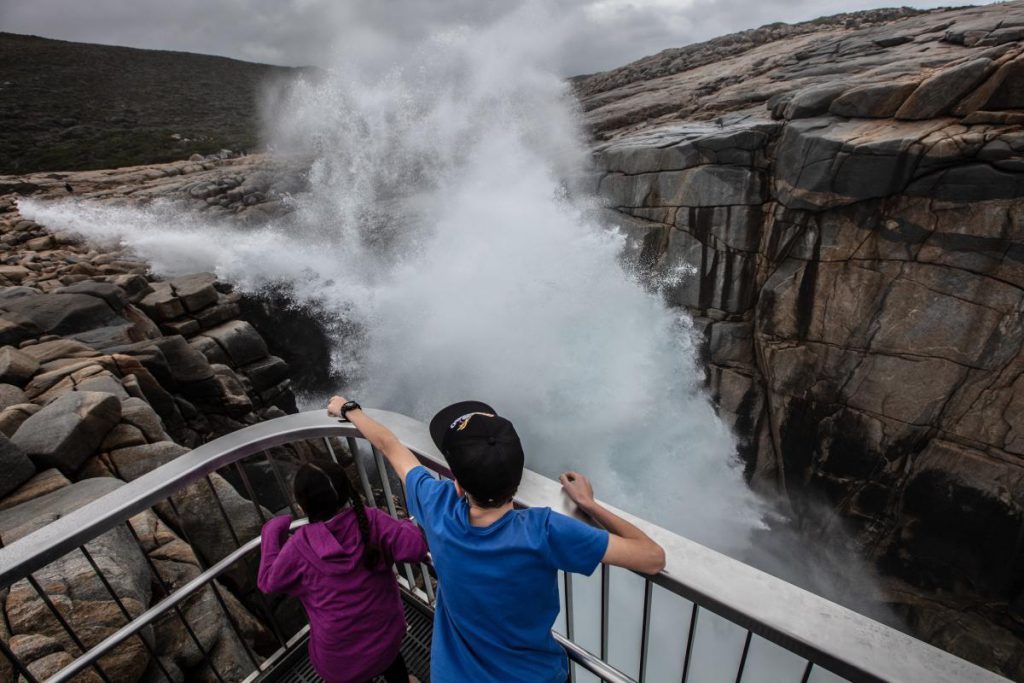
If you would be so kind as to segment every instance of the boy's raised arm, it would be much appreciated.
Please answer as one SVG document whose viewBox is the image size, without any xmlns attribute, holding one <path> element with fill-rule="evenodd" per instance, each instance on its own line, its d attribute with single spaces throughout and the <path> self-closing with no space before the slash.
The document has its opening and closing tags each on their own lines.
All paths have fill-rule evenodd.
<svg viewBox="0 0 1024 683">
<path fill-rule="evenodd" d="M 663 548 L 655 542 L 640 529 L 597 503 L 593 496 L 593 489 L 588 479 L 578 472 L 570 471 L 561 475 L 560 480 L 566 492 L 576 505 L 609 532 L 609 540 L 608 547 L 602 561 L 607 564 L 623 567 L 647 574 L 658 574 L 665 566 L 666 559 Z"/>
<path fill-rule="evenodd" d="M 357 408 L 346 412 L 346 417 L 374 447 L 381 451 L 404 484 L 408 472 L 421 464 L 413 453 L 387 428 Z M 335 396 L 330 400 L 327 414 L 340 417 L 340 409 L 348 401 L 345 397 Z"/>
</svg>

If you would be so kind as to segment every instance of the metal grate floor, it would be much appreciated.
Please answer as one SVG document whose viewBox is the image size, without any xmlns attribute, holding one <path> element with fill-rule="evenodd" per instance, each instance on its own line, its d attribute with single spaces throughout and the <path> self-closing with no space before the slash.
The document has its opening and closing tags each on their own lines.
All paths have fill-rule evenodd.
<svg viewBox="0 0 1024 683">
<path fill-rule="evenodd" d="M 411 605 L 406 598 L 404 606 L 406 618 L 409 627 L 401 649 L 410 674 L 414 675 L 423 683 L 430 683 L 429 673 L 430 651 L 432 639 L 432 615 L 424 609 Z M 261 683 L 323 683 L 323 679 L 316 674 L 309 660 L 306 645 L 305 642 L 277 666 L 259 679 Z M 383 679 L 373 679 L 377 683 L 383 683 Z"/>
</svg>

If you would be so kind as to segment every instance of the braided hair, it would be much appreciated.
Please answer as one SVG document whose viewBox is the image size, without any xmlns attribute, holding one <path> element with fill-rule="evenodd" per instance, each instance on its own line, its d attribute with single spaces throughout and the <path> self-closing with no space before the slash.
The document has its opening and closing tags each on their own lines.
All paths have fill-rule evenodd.
<svg viewBox="0 0 1024 683">
<path fill-rule="evenodd" d="M 380 548 L 371 541 L 369 521 L 361 497 L 355 490 L 345 470 L 339 464 L 328 462 L 319 464 L 303 464 L 296 473 L 294 481 L 295 498 L 306 513 L 310 522 L 325 522 L 337 515 L 346 505 L 351 505 L 356 517 L 363 546 L 363 562 L 366 567 L 372 569 L 377 568 L 384 557 Z"/>
</svg>

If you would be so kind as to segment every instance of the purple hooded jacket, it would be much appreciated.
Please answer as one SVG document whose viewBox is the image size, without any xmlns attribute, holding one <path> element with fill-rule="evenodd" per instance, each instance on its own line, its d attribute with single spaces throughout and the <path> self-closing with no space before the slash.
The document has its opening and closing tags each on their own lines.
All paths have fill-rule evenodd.
<svg viewBox="0 0 1024 683">
<path fill-rule="evenodd" d="M 354 510 L 348 507 L 330 520 L 301 527 L 289 538 L 290 517 L 280 516 L 269 520 L 262 529 L 262 550 L 257 582 L 263 592 L 282 592 L 295 597 L 303 604 L 310 623 L 309 654 L 317 673 L 329 683 L 363 683 L 384 670 L 397 656 L 406 628 L 398 586 L 390 564 L 382 561 L 372 571 L 363 564 L 363 547 Z M 420 562 L 426 558 L 427 546 L 420 529 L 412 522 L 395 520 L 386 513 L 367 507 L 371 539 L 387 557 L 395 561 Z"/>
</svg>

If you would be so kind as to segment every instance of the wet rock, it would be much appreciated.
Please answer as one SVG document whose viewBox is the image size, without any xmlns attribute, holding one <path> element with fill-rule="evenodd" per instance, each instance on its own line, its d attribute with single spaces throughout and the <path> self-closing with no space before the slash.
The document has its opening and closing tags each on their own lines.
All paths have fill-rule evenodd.
<svg viewBox="0 0 1024 683">
<path fill-rule="evenodd" d="M 250 324 L 244 321 L 233 321 L 205 331 L 202 336 L 212 339 L 224 350 L 233 367 L 238 367 L 249 364 L 267 357 L 269 353 L 265 342 Z"/>
<path fill-rule="evenodd" d="M 63 395 L 23 422 L 12 438 L 13 442 L 26 453 L 39 468 L 57 467 L 66 473 L 73 473 L 99 446 L 108 432 L 117 424 L 121 416 L 121 403 L 116 396 L 104 393 L 74 391 Z"/>
<path fill-rule="evenodd" d="M 200 273 L 172 279 L 169 283 L 175 295 L 180 299 L 185 310 L 191 313 L 195 313 L 217 302 L 218 294 L 213 286 L 217 279 L 212 273 Z"/>
</svg>

